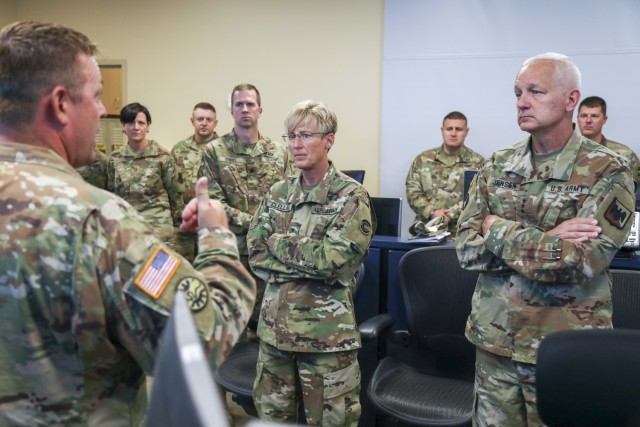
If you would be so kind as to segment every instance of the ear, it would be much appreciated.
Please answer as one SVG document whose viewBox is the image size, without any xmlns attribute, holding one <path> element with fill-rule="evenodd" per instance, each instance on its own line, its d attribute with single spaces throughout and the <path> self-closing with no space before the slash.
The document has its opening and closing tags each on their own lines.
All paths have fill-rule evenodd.
<svg viewBox="0 0 640 427">
<path fill-rule="evenodd" d="M 325 136 L 325 148 L 328 152 L 330 150 L 334 143 L 335 139 L 335 135 L 332 133 L 331 133 Z"/>
<path fill-rule="evenodd" d="M 48 108 L 51 113 L 51 119 L 55 121 L 57 125 L 64 126 L 68 125 L 71 120 L 71 114 L 73 103 L 66 87 L 62 85 L 57 85 L 51 90 L 48 104 Z"/>
<path fill-rule="evenodd" d="M 580 93 L 579 89 L 576 88 L 571 90 L 568 94 L 567 101 L 567 111 L 573 111 L 577 106 L 579 102 L 581 94 Z"/>
</svg>

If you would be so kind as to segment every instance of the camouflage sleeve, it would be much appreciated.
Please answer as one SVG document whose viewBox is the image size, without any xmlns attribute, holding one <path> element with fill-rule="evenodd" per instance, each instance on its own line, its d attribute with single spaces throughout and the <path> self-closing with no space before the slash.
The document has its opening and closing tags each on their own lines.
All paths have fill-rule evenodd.
<svg viewBox="0 0 640 427">
<path fill-rule="evenodd" d="M 432 188 L 427 187 L 431 184 L 431 179 L 425 179 L 429 172 L 428 167 L 422 163 L 420 155 L 413 161 L 406 178 L 406 192 L 407 200 L 412 210 L 423 220 L 427 221 L 435 208 L 431 202 L 431 196 Z"/>
<path fill-rule="evenodd" d="M 179 180 L 175 179 L 176 175 L 176 170 L 174 161 L 172 156 L 167 153 L 165 159 L 161 165 L 163 185 L 168 196 L 174 227 L 178 228 L 182 221 L 182 212 L 185 206 L 183 196 L 184 190 Z"/>
<path fill-rule="evenodd" d="M 115 169 L 112 158 L 110 156 L 107 160 L 106 165 L 106 174 L 107 176 L 106 181 L 106 185 L 105 189 L 110 192 L 114 193 L 115 191 Z"/>
<path fill-rule="evenodd" d="M 529 279 L 554 283 L 582 283 L 589 280 L 596 274 L 607 268 L 613 256 L 625 241 L 632 223 L 630 218 L 635 202 L 631 173 L 627 167 L 622 166 L 606 174 L 595 185 L 583 205 L 579 207 L 575 217 L 595 218 L 602 229 L 600 237 L 581 242 L 574 242 L 547 234 L 544 230 L 534 227 L 526 227 L 520 222 L 504 219 L 495 220 L 484 239 L 476 234 L 476 244 L 483 240 L 484 256 L 488 252 L 498 257 L 511 268 Z M 457 243 L 466 261 L 473 261 L 470 257 L 473 253 L 468 245 L 474 241 L 467 238 L 472 233 L 459 234 L 461 241 Z M 476 252 L 476 260 L 483 260 L 480 252 Z M 477 226 L 478 222 L 473 220 L 466 223 L 473 223 Z M 464 224 L 458 229 L 463 233 Z M 482 221 L 479 225 L 481 230 Z"/>
<path fill-rule="evenodd" d="M 468 197 L 457 224 L 456 245 L 457 254 L 461 267 L 470 270 L 489 272 L 507 272 L 512 270 L 504 262 L 487 248 L 482 233 L 482 224 L 485 217 L 491 214 L 487 203 L 489 199 L 487 189 L 488 169 L 481 168 L 470 186 Z"/>
<path fill-rule="evenodd" d="M 255 298 L 255 282 L 240 262 L 234 236 L 229 230 L 217 228 L 199 230 L 200 252 L 193 266 L 159 242 L 150 229 L 135 215 L 127 214 L 102 231 L 105 220 L 88 223 L 85 241 L 93 241 L 96 246 L 87 245 L 87 250 L 96 251 L 86 260 L 97 259 L 97 265 L 92 271 L 97 272 L 104 305 L 104 312 L 110 335 L 134 357 L 148 375 L 152 371 L 160 337 L 173 304 L 173 296 L 177 290 L 183 291 L 191 309 L 196 327 L 204 343 L 212 368 L 218 367 L 243 330 L 251 313 Z M 160 260 L 172 262 L 171 266 L 162 273 L 156 271 L 155 276 L 149 274 Z M 83 342 L 86 351 L 100 351 L 91 347 L 91 339 Z M 147 283 L 158 284 L 158 288 L 152 288 Z M 163 281 L 157 283 L 159 275 Z M 90 335 L 91 331 L 82 331 Z"/>
<path fill-rule="evenodd" d="M 301 278 L 322 280 L 329 284 L 337 281 L 346 286 L 355 273 L 358 266 L 363 260 L 372 237 L 373 222 L 369 198 L 363 190 L 358 190 L 355 194 L 349 195 L 344 207 L 328 224 L 324 235 L 319 239 L 306 236 L 274 233 L 266 237 L 266 250 L 270 256 L 265 256 L 262 261 L 252 256 L 251 263 L 252 267 L 278 271 L 278 281 L 288 281 Z M 264 215 L 257 221 L 264 220 Z"/>
</svg>

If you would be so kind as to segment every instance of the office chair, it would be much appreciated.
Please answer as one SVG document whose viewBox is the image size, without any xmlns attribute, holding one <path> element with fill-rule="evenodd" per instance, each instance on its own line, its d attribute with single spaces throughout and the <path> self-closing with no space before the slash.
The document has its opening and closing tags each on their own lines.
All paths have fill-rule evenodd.
<svg viewBox="0 0 640 427">
<path fill-rule="evenodd" d="M 258 343 L 254 342 L 238 342 L 224 361 L 214 373 L 214 379 L 220 387 L 231 394 L 232 400 L 241 406 L 246 413 L 252 416 L 258 416 L 256 409 L 253 402 L 252 391 L 256 375 L 256 371 L 259 349 Z M 364 264 L 361 264 L 356 272 L 356 278 L 355 293 L 360 289 L 364 276 Z"/>
<path fill-rule="evenodd" d="M 612 319 L 614 328 L 635 329 L 640 329 L 640 271 L 632 270 L 610 269 L 613 282 L 612 292 L 613 308 L 613 317 Z"/>
<path fill-rule="evenodd" d="M 342 170 L 341 172 L 347 175 L 356 181 L 362 185 L 365 177 L 365 170 Z"/>
<path fill-rule="evenodd" d="M 228 420 L 219 393 L 214 384 L 208 359 L 205 354 L 189 309 L 182 293 L 178 292 L 175 296 L 175 301 L 168 324 L 163 333 L 160 347 L 154 370 L 152 389 L 146 416 L 146 426 L 191 426 L 195 427 L 218 426 L 228 426 Z"/>
<path fill-rule="evenodd" d="M 386 313 L 363 322 L 359 329 L 364 340 L 387 338 L 399 347 L 379 363 L 367 389 L 367 394 L 379 412 L 403 423 L 425 426 L 453 426 L 470 424 L 472 412 L 475 363 L 475 348 L 464 336 L 465 323 L 471 310 L 471 299 L 479 273 L 464 270 L 460 268 L 454 246 L 415 248 L 404 255 L 399 264 L 400 283 L 407 312 L 408 331 L 388 331 L 394 320 Z"/>
<path fill-rule="evenodd" d="M 537 357 L 536 380 L 538 412 L 542 420 L 551 427 L 628 426 L 640 426 L 640 330 L 581 330 L 563 331 L 550 335 L 541 342 Z"/>
</svg>

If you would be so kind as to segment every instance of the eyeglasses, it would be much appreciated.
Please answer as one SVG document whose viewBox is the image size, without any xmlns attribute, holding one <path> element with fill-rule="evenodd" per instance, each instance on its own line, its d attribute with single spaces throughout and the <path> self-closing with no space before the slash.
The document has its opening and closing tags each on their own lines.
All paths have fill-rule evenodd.
<svg viewBox="0 0 640 427">
<path fill-rule="evenodd" d="M 306 143 L 311 141 L 315 135 L 325 135 L 328 133 L 322 132 L 303 132 L 298 134 L 293 133 L 283 134 L 282 137 L 285 142 L 294 142 L 297 137 L 301 142 Z"/>
</svg>

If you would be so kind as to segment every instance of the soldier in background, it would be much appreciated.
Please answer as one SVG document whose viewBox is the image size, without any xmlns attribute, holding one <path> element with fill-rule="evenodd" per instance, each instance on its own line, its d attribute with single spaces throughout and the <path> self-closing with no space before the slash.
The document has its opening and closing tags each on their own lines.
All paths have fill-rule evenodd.
<svg viewBox="0 0 640 427">
<path fill-rule="evenodd" d="M 202 163 L 198 176 L 206 176 L 209 180 L 210 198 L 222 201 L 227 213 L 230 228 L 236 235 L 242 262 L 248 268 L 248 254 L 246 235 L 250 223 L 259 205 L 273 184 L 291 172 L 291 161 L 286 146 L 260 134 L 258 127 L 258 121 L 262 113 L 260 93 L 256 87 L 250 84 L 240 84 L 233 88 L 231 95 L 231 113 L 234 120 L 234 126 L 231 132 L 207 144 L 203 152 Z M 264 287 L 259 284 L 256 304 L 248 332 L 249 339 L 254 339 L 259 310 Z"/>
<path fill-rule="evenodd" d="M 199 184 L 198 198 L 184 210 L 185 230 L 199 226 L 199 254 L 195 268 L 157 239 L 152 229 L 129 204 L 111 193 L 89 186 L 74 169 L 93 162 L 100 117 L 106 117 L 106 110 L 100 100 L 102 87 L 95 46 L 84 34 L 55 24 L 19 22 L 0 30 L 0 178 L 4 184 L 0 196 L 0 237 L 4 245 L 0 254 L 0 351 L 2 362 L 0 366 L 0 425 L 23 426 L 46 425 L 143 425 L 147 405 L 145 375 L 151 375 L 160 339 L 177 290 L 184 290 L 213 369 L 219 365 L 244 328 L 252 308 L 255 292 L 253 280 L 239 261 L 234 235 L 226 228 L 226 216 L 220 203 L 208 200 L 205 180 Z"/>
<path fill-rule="evenodd" d="M 96 149 L 96 158 L 90 165 L 82 166 L 76 169 L 87 183 L 102 189 L 107 189 L 107 176 L 108 156 L 103 152 Z"/>
<path fill-rule="evenodd" d="M 416 229 L 436 218 L 443 217 L 444 221 L 443 225 L 451 234 L 451 238 L 455 237 L 457 220 L 461 211 L 464 197 L 464 170 L 478 170 L 484 161 L 482 156 L 465 146 L 464 143 L 469 131 L 466 115 L 454 110 L 444 117 L 441 129 L 443 142 L 441 146 L 423 152 L 414 159 L 406 178 L 406 191 L 408 204 L 416 214 L 414 222 L 410 228 L 411 234 L 417 234 Z"/>
<path fill-rule="evenodd" d="M 207 143 L 219 137 L 215 131 L 218 122 L 215 108 L 212 104 L 205 102 L 195 104 L 190 120 L 194 130 L 194 134 L 180 141 L 173 146 L 171 153 L 175 166 L 175 173 L 174 180 L 178 181 L 182 187 L 184 203 L 188 203 L 194 196 L 195 185 L 204 147 Z M 178 244 L 183 255 L 192 262 L 194 258 L 197 236 L 193 233 L 179 233 L 178 238 Z"/>
<path fill-rule="evenodd" d="M 151 115 L 146 107 L 138 103 L 130 103 L 121 109 L 120 120 L 128 141 L 120 148 L 109 155 L 107 189 L 126 200 L 143 216 L 156 232 L 159 238 L 175 249 L 177 245 L 176 238 L 181 221 L 181 214 L 185 205 L 180 184 L 175 178 L 175 165 L 170 153 L 156 142 L 147 138 L 151 123 Z"/>
<path fill-rule="evenodd" d="M 584 99 L 580 104 L 577 116 L 577 120 L 580 131 L 582 135 L 606 147 L 625 158 L 628 162 L 634 175 L 634 180 L 637 184 L 640 180 L 640 162 L 637 156 L 632 149 L 625 145 L 614 141 L 608 140 L 602 133 L 602 129 L 608 120 L 607 113 L 607 105 L 603 98 L 596 96 L 591 96 Z"/>
<path fill-rule="evenodd" d="M 474 419 L 474 425 L 517 425 L 542 426 L 536 403 L 536 359 L 539 343 L 548 335 L 561 330 L 600 328 L 611 328 L 612 304 L 608 265 L 625 240 L 631 226 L 635 201 L 631 170 L 622 158 L 583 136 L 573 126 L 572 116 L 580 98 L 580 73 L 570 57 L 548 52 L 526 60 L 514 80 L 518 125 L 531 136 L 494 154 L 478 172 L 459 221 L 456 245 L 459 261 L 463 268 L 480 272 L 465 335 L 477 347 Z"/>
<path fill-rule="evenodd" d="M 275 184 L 255 215 L 247 236 L 250 253 L 250 264 L 255 274 L 267 284 L 261 309 L 258 330 L 260 350 L 253 397 L 261 419 L 276 422 L 296 422 L 297 402 L 303 401 L 308 425 L 339 426 L 356 426 L 360 415 L 360 372 L 357 357 L 360 340 L 353 307 L 354 274 L 364 259 L 376 226 L 369 196 L 364 187 L 340 172 L 327 157 L 334 142 L 337 125 L 336 115 L 323 104 L 307 101 L 297 105 L 285 118 L 285 137 L 297 168 L 302 172 Z"/>
</svg>

